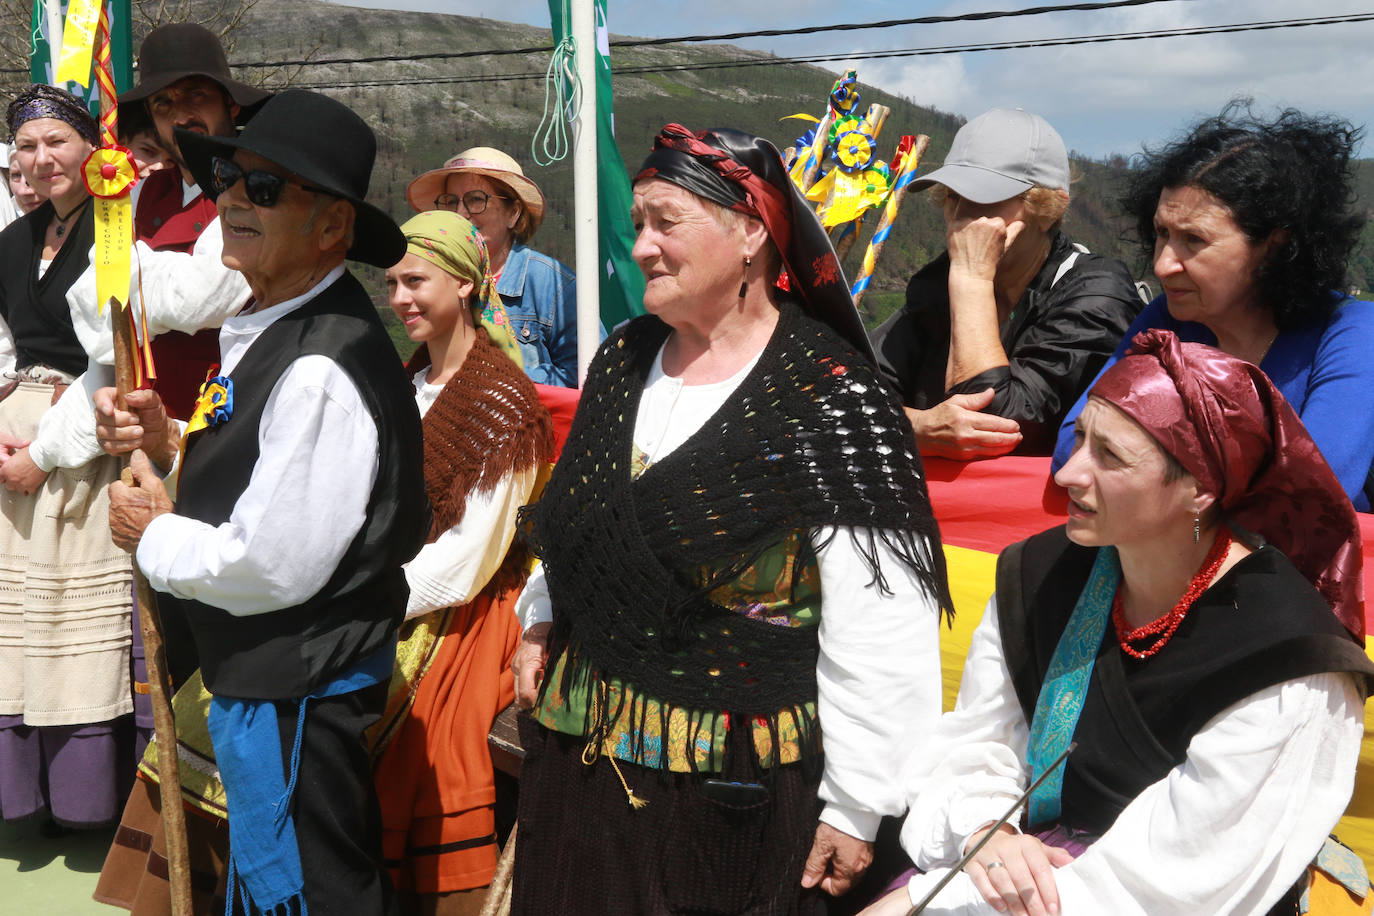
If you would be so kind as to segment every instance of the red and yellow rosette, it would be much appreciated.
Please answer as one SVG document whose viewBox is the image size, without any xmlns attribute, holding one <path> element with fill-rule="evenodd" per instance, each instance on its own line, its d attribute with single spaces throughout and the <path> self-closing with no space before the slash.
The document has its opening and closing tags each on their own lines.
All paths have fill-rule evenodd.
<svg viewBox="0 0 1374 916">
<path fill-rule="evenodd" d="M 130 280 L 130 252 L 133 242 L 132 208 L 130 191 L 139 179 L 129 150 L 119 146 L 107 146 L 95 149 L 83 164 L 83 179 L 86 187 L 95 198 L 95 257 L 97 300 L 102 311 L 105 303 L 113 299 L 122 307 L 127 303 Z"/>
</svg>

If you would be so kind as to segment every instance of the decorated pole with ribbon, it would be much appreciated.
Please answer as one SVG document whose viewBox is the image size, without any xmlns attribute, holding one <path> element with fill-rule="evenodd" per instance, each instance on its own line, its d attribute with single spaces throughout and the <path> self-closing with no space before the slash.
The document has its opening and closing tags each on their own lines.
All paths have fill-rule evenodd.
<svg viewBox="0 0 1374 916">
<path fill-rule="evenodd" d="M 863 137 L 871 146 L 870 161 L 876 157 L 876 141 L 891 111 L 886 105 L 874 104 L 870 108 L 865 117 L 862 131 Z M 867 210 L 857 215 L 852 221 L 841 227 L 839 236 L 834 241 L 837 257 L 842 261 L 856 242 L 862 228 Z M 828 197 L 828 203 L 834 201 Z"/>
<path fill-rule="evenodd" d="M 83 180 L 95 200 L 95 259 L 97 300 L 102 310 L 109 303 L 114 345 L 118 407 L 126 409 L 124 398 L 130 390 L 149 386 L 154 380 L 146 321 L 142 323 L 141 340 L 129 300 L 133 230 L 131 191 L 139 179 L 129 151 L 117 143 L 117 95 L 112 71 L 109 10 L 98 0 L 75 0 L 70 6 L 58 73 L 84 85 L 88 83 L 94 51 L 94 70 L 101 101 L 101 146 L 94 150 L 83 165 Z M 179 774 L 176 734 L 161 623 L 153 590 L 135 560 L 132 564 L 135 595 L 144 647 L 157 750 L 161 813 L 164 829 L 173 916 L 192 916 L 189 856 Z M 93 42 L 84 24 L 92 18 L 98 23 Z M 126 465 L 122 480 L 132 486 L 132 471 Z M 81 42 L 86 53 L 83 66 Z"/>
<path fill-rule="evenodd" d="M 837 118 L 850 113 L 857 103 L 859 97 L 856 86 L 857 76 L 856 71 L 850 69 L 833 87 L 829 96 L 826 110 L 815 130 L 814 139 L 802 162 L 800 172 L 794 179 L 794 183 L 804 193 L 810 188 L 821 168 L 823 158 L 829 142 L 830 127 Z"/>
<path fill-rule="evenodd" d="M 888 196 L 878 225 L 864 255 L 858 276 L 851 290 L 856 307 L 862 299 L 871 281 L 878 257 L 889 235 L 901 204 L 914 177 L 921 158 L 930 143 L 929 137 L 923 134 L 913 137 L 907 134 L 899 143 L 897 152 L 900 161 L 895 165 L 892 189 Z"/>
</svg>

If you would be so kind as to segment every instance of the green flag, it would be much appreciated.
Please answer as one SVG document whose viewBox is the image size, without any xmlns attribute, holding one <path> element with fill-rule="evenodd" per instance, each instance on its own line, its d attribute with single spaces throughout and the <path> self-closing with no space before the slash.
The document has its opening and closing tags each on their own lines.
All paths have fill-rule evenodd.
<svg viewBox="0 0 1374 916">
<path fill-rule="evenodd" d="M 629 214 L 632 196 L 629 179 L 614 139 L 611 69 L 605 0 L 594 0 L 596 23 L 596 104 L 599 260 L 602 270 L 600 281 L 600 313 L 602 322 L 608 330 L 630 318 L 644 313 L 643 298 L 645 284 L 642 273 L 631 257 L 635 234 Z M 566 40 L 570 34 L 571 25 L 565 0 L 549 0 L 554 44 Z"/>
</svg>

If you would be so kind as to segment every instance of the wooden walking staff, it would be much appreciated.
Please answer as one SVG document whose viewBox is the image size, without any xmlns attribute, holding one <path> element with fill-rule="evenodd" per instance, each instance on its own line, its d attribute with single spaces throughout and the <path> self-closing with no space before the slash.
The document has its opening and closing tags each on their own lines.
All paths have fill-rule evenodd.
<svg viewBox="0 0 1374 916">
<path fill-rule="evenodd" d="M 128 151 L 117 145 L 117 98 L 111 69 L 108 9 L 101 7 L 95 49 L 95 77 L 100 91 L 102 147 L 93 152 L 83 168 L 83 176 L 96 201 L 96 247 L 97 301 L 109 305 L 114 342 L 118 408 L 126 409 L 125 394 L 154 381 L 146 323 L 139 343 L 132 306 L 128 302 L 132 232 L 131 189 L 138 177 Z M 154 593 L 135 560 L 131 564 L 152 705 L 157 749 L 161 815 L 164 829 L 173 916 L 192 916 L 189 856 L 179 774 L 177 744 L 162 628 Z M 126 485 L 133 485 L 132 471 L 126 466 L 121 474 Z"/>
</svg>

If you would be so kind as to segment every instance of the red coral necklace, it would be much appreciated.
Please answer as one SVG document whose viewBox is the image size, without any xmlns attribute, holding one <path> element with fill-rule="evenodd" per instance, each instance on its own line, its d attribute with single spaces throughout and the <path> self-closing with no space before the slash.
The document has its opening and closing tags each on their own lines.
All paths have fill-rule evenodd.
<svg viewBox="0 0 1374 916">
<path fill-rule="evenodd" d="M 1137 659 L 1146 659 L 1158 653 L 1172 637 L 1195 601 L 1210 584 L 1225 559 L 1232 540 L 1229 529 L 1223 524 L 1203 564 L 1180 599 L 1168 613 L 1135 629 L 1130 628 L 1124 614 L 1121 586 L 1117 588 L 1112 609 L 1112 617 L 1119 643 L 1124 652 Z M 1137 649 L 1131 644 L 1155 636 L 1155 641 L 1145 649 Z"/>
</svg>

